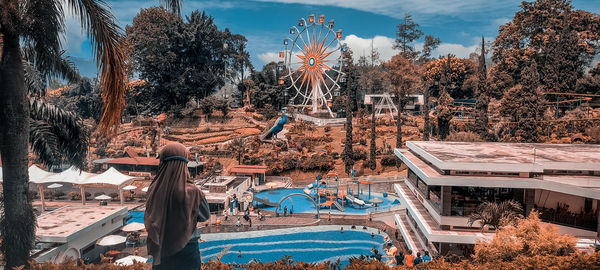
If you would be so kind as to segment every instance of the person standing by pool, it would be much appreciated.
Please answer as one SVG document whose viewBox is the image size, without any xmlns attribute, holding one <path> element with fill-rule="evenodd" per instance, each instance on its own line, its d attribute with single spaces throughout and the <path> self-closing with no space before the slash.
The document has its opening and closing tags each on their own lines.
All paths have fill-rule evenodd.
<svg viewBox="0 0 600 270">
<path fill-rule="evenodd" d="M 398 236 L 399 238 L 399 233 L 397 229 L 395 231 L 395 239 L 398 240 L 399 239 Z"/>
<path fill-rule="evenodd" d="M 328 222 L 331 222 L 331 212 L 328 212 Z"/>
<path fill-rule="evenodd" d="M 414 261 L 415 257 L 416 256 L 412 255 L 412 251 L 410 250 L 408 250 L 405 256 L 405 265 L 409 267 L 412 267 L 414 265 Z"/>
<path fill-rule="evenodd" d="M 199 233 L 196 227 L 198 221 L 202 222 L 209 219 L 210 215 L 208 204 L 203 193 L 190 179 L 187 157 L 189 153 L 185 146 L 179 143 L 169 143 L 160 152 L 160 162 L 158 172 L 149 188 L 144 221 L 148 233 L 147 242 L 148 254 L 153 256 L 153 269 L 201 269 L 201 260 L 198 245 Z"/>
<path fill-rule="evenodd" d="M 421 257 L 421 253 L 419 252 L 417 252 L 417 254 L 415 258 L 414 259 L 414 264 L 415 266 L 423 262 L 423 259 Z"/>
<path fill-rule="evenodd" d="M 288 212 L 287 206 L 284 206 L 284 216 L 287 216 L 287 210 Z"/>
<path fill-rule="evenodd" d="M 423 262 L 427 262 L 431 261 L 431 257 L 428 251 L 424 251 L 423 260 Z"/>
</svg>

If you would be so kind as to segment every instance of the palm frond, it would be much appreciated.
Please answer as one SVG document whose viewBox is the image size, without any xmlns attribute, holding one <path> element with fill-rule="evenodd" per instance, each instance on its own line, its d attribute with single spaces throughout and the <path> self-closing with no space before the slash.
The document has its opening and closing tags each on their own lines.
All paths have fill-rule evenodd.
<svg viewBox="0 0 600 270">
<path fill-rule="evenodd" d="M 178 15 L 180 15 L 181 5 L 182 7 L 183 1 L 184 0 L 160 0 L 160 5 L 164 8 Z"/>
<path fill-rule="evenodd" d="M 61 37 L 65 29 L 64 18 L 64 14 L 60 0 L 31 0 L 25 2 L 22 18 L 24 31 L 23 38 L 24 55 L 27 60 L 32 63 L 39 72 L 47 76 L 53 73 L 54 64 L 56 60 L 56 55 L 60 55 L 61 47 Z"/>
<path fill-rule="evenodd" d="M 31 149 L 38 157 L 47 167 L 58 164 L 60 161 L 60 157 L 58 147 L 58 139 L 56 135 L 52 132 L 52 127 L 42 121 L 31 120 L 30 125 L 30 137 L 29 137 Z"/>
<path fill-rule="evenodd" d="M 44 77 L 30 62 L 23 60 L 24 73 L 25 85 L 30 96 L 44 96 L 46 91 L 46 82 Z"/>
<path fill-rule="evenodd" d="M 82 26 L 88 34 L 92 45 L 92 50 L 96 57 L 97 64 L 101 69 L 100 84 L 102 89 L 103 107 L 103 114 L 99 126 L 99 131 L 109 134 L 116 134 L 117 128 L 120 122 L 121 113 L 125 103 L 125 68 L 123 51 L 119 44 L 122 34 L 122 30 L 115 22 L 115 18 L 108 9 L 108 5 L 103 0 L 68 0 L 69 5 L 75 16 L 79 17 Z"/>
<path fill-rule="evenodd" d="M 30 98 L 30 116 L 33 122 L 40 125 L 39 135 L 47 135 L 50 131 L 55 139 L 56 148 L 55 153 L 70 164 L 80 168 L 85 165 L 87 150 L 89 143 L 89 136 L 82 121 L 76 114 L 64 110 L 51 104 L 46 103 L 42 100 Z M 32 145 L 39 144 L 39 147 L 50 145 L 42 142 L 32 141 Z M 32 149 L 39 155 L 44 153 L 36 151 L 36 147 Z M 31 139 L 37 139 L 33 135 Z M 48 162 L 52 162 L 51 158 Z"/>
</svg>

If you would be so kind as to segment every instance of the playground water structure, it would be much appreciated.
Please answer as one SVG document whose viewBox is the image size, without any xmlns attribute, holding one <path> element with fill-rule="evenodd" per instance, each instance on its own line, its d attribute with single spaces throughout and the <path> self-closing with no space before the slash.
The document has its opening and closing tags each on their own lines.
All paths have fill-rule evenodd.
<svg viewBox="0 0 600 270">
<path fill-rule="evenodd" d="M 223 263 L 246 264 L 253 259 L 259 260 L 265 263 L 275 261 L 290 255 L 292 260 L 308 262 L 319 262 L 340 260 L 342 268 L 349 263 L 350 258 L 362 255 L 368 256 L 372 254 L 371 248 L 377 248 L 380 254 L 385 254 L 383 247 L 386 234 L 377 232 L 374 228 L 363 229 L 359 227 L 352 229 L 349 225 L 344 226 L 344 233 L 339 233 L 342 226 L 333 225 L 315 226 L 246 232 L 230 233 L 202 234 L 201 239 L 205 242 L 200 242 L 199 246 L 203 262 L 220 259 Z M 372 232 L 375 237 L 370 237 Z M 238 256 L 241 250 L 241 257 Z"/>
<path fill-rule="evenodd" d="M 284 211 L 284 207 L 288 212 L 299 213 L 316 213 L 315 203 L 319 205 L 321 216 L 327 213 L 337 214 L 364 215 L 371 212 L 380 212 L 402 207 L 397 197 L 392 195 L 385 196 L 380 193 L 370 192 L 370 199 L 367 191 L 354 193 L 340 192 L 335 193 L 331 188 L 329 193 L 323 189 L 319 189 L 319 195 L 316 188 L 306 188 L 295 188 L 267 190 L 254 194 L 255 206 L 268 211 L 276 211 L 281 215 Z M 376 197 L 382 202 L 376 205 L 368 202 Z M 276 208 L 280 201 L 279 209 Z"/>
</svg>

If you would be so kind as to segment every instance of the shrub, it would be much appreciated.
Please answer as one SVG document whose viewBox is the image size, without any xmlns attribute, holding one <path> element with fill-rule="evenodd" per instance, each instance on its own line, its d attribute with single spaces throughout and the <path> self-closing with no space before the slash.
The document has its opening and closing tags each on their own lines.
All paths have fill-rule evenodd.
<svg viewBox="0 0 600 270">
<path fill-rule="evenodd" d="M 110 193 L 108 196 L 112 198 L 114 200 L 116 200 L 119 196 L 119 194 L 117 193 Z"/>
<path fill-rule="evenodd" d="M 367 153 L 364 149 L 360 149 L 360 148 L 358 149 L 354 149 L 353 154 L 353 158 L 355 161 L 362 160 L 366 160 L 367 158 Z"/>
<path fill-rule="evenodd" d="M 65 192 L 61 191 L 58 191 L 53 193 L 53 197 L 56 199 L 58 199 L 66 195 Z"/>
<path fill-rule="evenodd" d="M 473 132 L 461 131 L 462 132 L 458 132 L 452 133 L 447 136 L 445 140 L 447 141 L 464 142 L 483 142 L 483 140 L 478 134 Z"/>
<path fill-rule="evenodd" d="M 68 196 L 72 199 L 70 200 L 77 200 L 82 199 L 79 197 L 81 197 L 80 193 L 75 191 L 71 191 L 73 192 L 69 192 Z"/>
<path fill-rule="evenodd" d="M 394 155 L 389 155 L 382 157 L 382 159 L 380 161 L 381 166 L 397 166 L 399 162 L 399 158 Z"/>
</svg>

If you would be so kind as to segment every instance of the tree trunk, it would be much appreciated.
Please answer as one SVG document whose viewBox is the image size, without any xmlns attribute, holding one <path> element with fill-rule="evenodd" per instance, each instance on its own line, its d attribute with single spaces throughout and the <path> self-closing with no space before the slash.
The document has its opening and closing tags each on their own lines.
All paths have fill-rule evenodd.
<svg viewBox="0 0 600 270">
<path fill-rule="evenodd" d="M 396 124 L 397 126 L 397 135 L 396 148 L 402 148 L 402 129 L 403 119 L 402 115 L 404 110 L 405 104 L 405 98 L 403 97 L 398 97 L 399 103 L 398 101 L 397 118 Z"/>
<path fill-rule="evenodd" d="M 371 132 L 370 153 L 370 169 L 375 171 L 376 167 L 376 136 L 375 109 L 375 105 L 374 103 L 372 107 L 371 128 Z"/>
<path fill-rule="evenodd" d="M 352 123 L 352 111 L 353 103 L 351 99 L 351 95 L 349 94 L 346 100 L 346 117 L 345 132 L 346 130 L 345 146 L 343 152 L 343 158 L 345 165 L 345 172 L 350 175 L 352 168 L 354 164 L 353 145 L 352 144 L 353 138 L 352 134 L 353 130 Z"/>
<path fill-rule="evenodd" d="M 424 102 L 423 106 L 424 120 L 423 141 L 427 141 L 429 140 L 430 132 L 430 124 L 431 126 L 429 114 L 430 110 L 429 103 L 429 89 L 425 89 L 424 94 Z"/>
<path fill-rule="evenodd" d="M 18 36 L 4 33 L 3 42 L 3 50 L 0 62 L 0 153 L 2 160 L 3 180 L 3 193 L 4 215 L 0 223 L 0 232 L 3 242 L 1 248 L 5 258 L 7 269 L 26 264 L 35 239 L 35 218 L 31 203 L 28 197 L 28 165 L 29 115 L 29 106 L 25 89 L 20 42 Z"/>
</svg>

